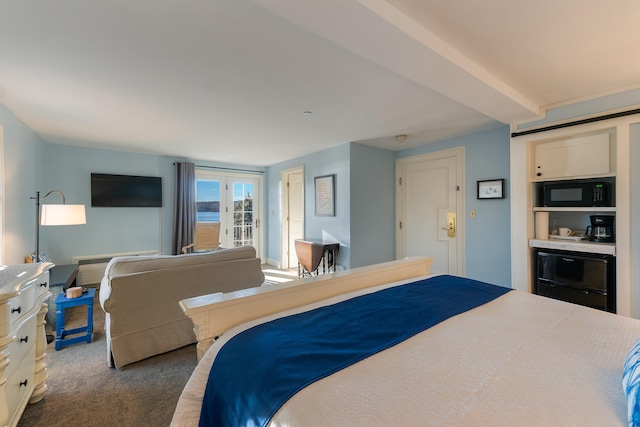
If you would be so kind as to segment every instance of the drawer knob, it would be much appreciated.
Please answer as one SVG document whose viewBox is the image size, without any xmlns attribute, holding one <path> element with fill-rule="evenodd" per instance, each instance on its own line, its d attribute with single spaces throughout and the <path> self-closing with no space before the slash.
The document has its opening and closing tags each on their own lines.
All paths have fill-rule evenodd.
<svg viewBox="0 0 640 427">
<path fill-rule="evenodd" d="M 42 283 L 38 286 L 42 287 L 46 287 L 47 286 L 47 282 L 43 282 L 45 283 Z"/>
<path fill-rule="evenodd" d="M 26 343 L 28 342 L 29 336 L 27 336 L 25 337 L 20 339 L 20 343 L 24 343 L 22 342 Z"/>
<path fill-rule="evenodd" d="M 19 315 L 21 312 L 21 307 L 19 306 L 16 308 L 12 308 L 11 313 L 17 312 Z"/>
<path fill-rule="evenodd" d="M 20 388 L 21 387 L 24 386 L 26 387 L 28 383 L 28 379 L 23 380 L 25 381 L 19 383 Z"/>
</svg>

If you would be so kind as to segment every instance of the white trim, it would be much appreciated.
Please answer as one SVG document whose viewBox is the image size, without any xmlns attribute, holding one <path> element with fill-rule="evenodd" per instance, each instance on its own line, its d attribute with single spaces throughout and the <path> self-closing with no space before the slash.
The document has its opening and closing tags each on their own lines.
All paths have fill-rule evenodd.
<svg viewBox="0 0 640 427">
<path fill-rule="evenodd" d="M 635 83 L 621 88 L 588 95 L 545 105 L 540 106 L 540 111 L 537 118 L 518 121 L 511 123 L 511 131 L 514 132 L 538 128 L 576 120 L 576 118 L 546 123 L 540 126 L 524 127 L 518 130 L 518 126 L 522 126 L 528 123 L 537 122 L 545 119 L 548 111 L 568 106 L 579 103 L 587 102 L 609 96 L 612 96 L 634 90 L 640 89 L 640 83 Z M 640 103 L 633 106 L 628 106 L 606 111 L 580 117 L 579 119 L 594 117 L 605 114 L 610 114 L 633 109 L 640 108 Z"/>
<path fill-rule="evenodd" d="M 511 126 L 511 133 L 515 132 L 515 133 L 541 129 L 551 126 L 561 125 L 579 120 L 585 120 L 611 114 L 615 114 L 633 110 L 640 109 L 640 104 L 637 104 L 628 106 L 606 111 L 607 112 L 599 112 L 578 117 L 579 118 L 568 118 L 552 122 L 546 122 L 527 127 L 518 128 L 518 126 L 539 121 L 539 120 L 528 121 L 521 123 L 513 123 Z M 564 128 L 567 129 L 575 128 L 584 125 L 577 125 Z M 601 120 L 600 123 L 610 120 L 614 120 L 616 119 Z M 547 131 L 537 133 L 540 135 Z M 544 120 L 544 116 L 540 119 L 540 120 Z"/>
<path fill-rule="evenodd" d="M 279 264 L 280 268 L 293 268 L 298 267 L 289 265 L 290 258 L 288 253 L 289 243 L 289 229 L 287 220 L 289 213 L 288 205 L 289 203 L 289 192 L 286 185 L 288 181 L 289 175 L 294 174 L 301 173 L 303 178 L 303 185 L 305 180 L 304 171 L 304 165 L 298 166 L 281 171 L 281 196 L 280 225 L 281 247 L 281 257 L 282 261 Z M 304 200 L 304 184 L 303 187 L 303 229 L 304 227 L 304 215 L 305 211 Z"/>
<path fill-rule="evenodd" d="M 587 95 L 571 99 L 545 105 L 540 107 L 546 113 L 546 111 L 578 103 L 585 102 L 605 97 L 619 94 L 633 90 L 640 89 L 640 83 L 635 83 L 619 88 L 605 91 L 594 94 Z"/>
<path fill-rule="evenodd" d="M 270 258 L 266 258 L 264 263 L 262 264 L 266 264 L 274 267 L 279 269 L 283 269 L 282 264 L 280 261 Z"/>
</svg>

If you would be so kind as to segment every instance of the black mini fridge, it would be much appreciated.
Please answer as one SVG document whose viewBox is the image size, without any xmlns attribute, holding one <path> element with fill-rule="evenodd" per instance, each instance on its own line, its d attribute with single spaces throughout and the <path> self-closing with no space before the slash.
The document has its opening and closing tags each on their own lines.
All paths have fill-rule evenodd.
<svg viewBox="0 0 640 427">
<path fill-rule="evenodd" d="M 615 256 L 599 254 L 549 250 L 537 250 L 537 268 L 536 293 L 548 297 L 594 308 L 614 313 L 616 312 L 616 301 Z"/>
</svg>

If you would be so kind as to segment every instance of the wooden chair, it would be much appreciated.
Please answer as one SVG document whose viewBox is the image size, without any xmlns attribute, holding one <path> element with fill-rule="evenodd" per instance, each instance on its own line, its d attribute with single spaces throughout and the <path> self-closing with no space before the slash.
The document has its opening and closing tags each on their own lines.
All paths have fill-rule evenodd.
<svg viewBox="0 0 640 427">
<path fill-rule="evenodd" d="M 220 247 L 220 243 L 219 239 L 221 222 L 197 222 L 195 229 L 194 243 L 187 245 L 182 248 L 182 253 L 185 254 L 189 252 L 203 252 L 214 251 Z"/>
</svg>

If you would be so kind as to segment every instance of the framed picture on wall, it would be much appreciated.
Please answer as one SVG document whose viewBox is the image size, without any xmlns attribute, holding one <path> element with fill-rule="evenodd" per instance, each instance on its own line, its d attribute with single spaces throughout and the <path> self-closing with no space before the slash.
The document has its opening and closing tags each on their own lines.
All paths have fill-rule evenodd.
<svg viewBox="0 0 640 427">
<path fill-rule="evenodd" d="M 315 216 L 335 216 L 335 174 L 320 176 L 314 178 L 315 182 Z"/>
<path fill-rule="evenodd" d="M 477 199 L 501 199 L 505 197 L 504 189 L 504 185 L 505 179 L 497 179 L 491 180 L 477 181 Z"/>
</svg>

